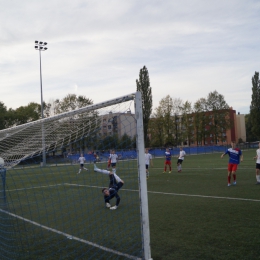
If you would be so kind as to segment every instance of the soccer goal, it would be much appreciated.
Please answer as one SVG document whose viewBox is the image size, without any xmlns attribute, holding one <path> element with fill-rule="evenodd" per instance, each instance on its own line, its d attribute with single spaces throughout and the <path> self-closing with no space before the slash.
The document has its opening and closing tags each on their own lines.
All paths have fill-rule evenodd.
<svg viewBox="0 0 260 260">
<path fill-rule="evenodd" d="M 68 112 L 0 131 L 0 157 L 5 161 L 0 166 L 1 179 L 0 188 L 0 216 L 1 220 L 0 231 L 0 259 L 141 259 L 151 259 L 149 222 L 146 178 L 144 156 L 144 148 L 142 102 L 141 93 L 137 92 L 131 94 Z"/>
</svg>

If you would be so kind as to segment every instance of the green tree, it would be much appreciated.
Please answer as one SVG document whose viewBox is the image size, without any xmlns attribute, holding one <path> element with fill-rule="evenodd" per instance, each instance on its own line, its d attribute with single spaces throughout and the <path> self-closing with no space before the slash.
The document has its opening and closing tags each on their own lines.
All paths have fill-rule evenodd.
<svg viewBox="0 0 260 260">
<path fill-rule="evenodd" d="M 232 127 L 233 123 L 230 118 L 229 113 L 230 108 L 228 104 L 226 102 L 223 95 L 220 94 L 216 91 L 209 93 L 207 99 L 207 108 L 209 112 L 209 118 L 211 119 L 209 123 L 209 131 L 213 138 L 214 143 L 217 144 L 219 139 L 223 139 L 223 133 L 226 133 L 226 130 Z"/>
<path fill-rule="evenodd" d="M 182 140 L 183 141 L 182 126 L 182 115 L 181 117 L 183 103 L 181 99 L 177 98 L 176 98 L 172 100 L 173 105 L 172 108 L 172 117 L 173 129 L 172 127 L 173 144 L 174 146 L 181 145 Z"/>
<path fill-rule="evenodd" d="M 142 96 L 143 104 L 142 102 L 143 116 L 143 124 L 144 132 L 145 146 L 149 146 L 149 142 L 148 129 L 149 122 L 152 111 L 152 90 L 150 86 L 150 82 L 149 75 L 147 68 L 144 66 L 141 70 L 140 68 L 139 76 L 139 80 L 136 80 L 137 90 L 141 92 Z"/>
<path fill-rule="evenodd" d="M 252 126 L 252 134 L 256 136 L 259 141 L 260 139 L 260 87 L 259 72 L 255 72 L 255 74 L 252 78 L 252 96 L 250 108 L 250 119 Z"/>
<path fill-rule="evenodd" d="M 118 149 L 128 149 L 133 148 L 133 141 L 131 137 L 125 133 L 121 138 L 118 145 Z"/>
<path fill-rule="evenodd" d="M 6 126 L 7 113 L 7 109 L 5 105 L 0 100 L 0 130 L 5 128 Z"/>
<path fill-rule="evenodd" d="M 209 123 L 209 114 L 206 112 L 208 111 L 207 106 L 207 101 L 205 98 L 201 98 L 195 102 L 193 107 L 194 115 L 194 121 L 195 139 L 197 143 L 198 144 L 202 144 L 202 142 L 205 144 L 207 136 L 207 127 Z"/>
<path fill-rule="evenodd" d="M 54 114 L 59 114 L 65 112 L 67 112 L 81 108 L 88 105 L 92 105 L 93 103 L 93 101 L 91 99 L 87 98 L 84 96 L 78 96 L 74 94 L 68 94 L 68 95 L 63 98 L 64 99 L 58 100 L 58 99 L 54 102 L 55 106 L 54 110 Z"/>
<path fill-rule="evenodd" d="M 182 129 L 182 138 L 185 143 L 186 141 L 189 146 L 194 139 L 194 120 L 192 106 L 191 102 L 187 101 L 186 101 L 181 108 L 182 114 L 181 118 L 182 122 L 181 121 Z"/>
<path fill-rule="evenodd" d="M 151 118 L 149 122 L 149 133 L 151 140 L 151 145 L 154 147 L 160 147 L 164 145 L 164 130 L 163 125 L 164 119 L 162 114 L 160 108 L 156 108 L 154 113 L 153 113 Z"/>
<path fill-rule="evenodd" d="M 251 118 L 250 114 L 246 114 L 245 117 L 246 133 L 246 141 L 249 142 L 253 142 L 258 140 L 257 136 L 255 136 L 252 132 L 252 125 Z"/>
<path fill-rule="evenodd" d="M 13 109 L 9 109 L 8 111 L 8 115 L 7 126 L 10 127 L 23 124 L 37 120 L 41 118 L 41 108 L 40 104 L 39 104 L 32 102 L 25 106 L 21 106 L 14 110 Z"/>
</svg>

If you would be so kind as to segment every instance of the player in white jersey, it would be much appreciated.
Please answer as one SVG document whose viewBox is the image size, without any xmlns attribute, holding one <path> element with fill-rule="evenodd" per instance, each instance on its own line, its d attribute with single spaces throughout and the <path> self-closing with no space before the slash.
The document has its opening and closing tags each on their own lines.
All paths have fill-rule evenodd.
<svg viewBox="0 0 260 260">
<path fill-rule="evenodd" d="M 146 173 L 147 180 L 149 177 L 149 166 L 151 162 L 151 166 L 153 166 L 152 155 L 149 153 L 147 147 L 145 150 L 145 157 Z"/>
<path fill-rule="evenodd" d="M 252 159 L 256 159 L 256 182 L 257 180 L 256 184 L 260 184 L 260 173 L 259 175 L 260 171 L 260 142 L 259 144 L 259 149 L 256 150 L 256 156 Z"/>
<path fill-rule="evenodd" d="M 115 170 L 116 166 L 118 160 L 118 156 L 119 155 L 115 154 L 115 150 L 112 150 L 110 155 L 109 158 L 111 161 L 111 166 L 113 170 L 114 168 Z"/>
<path fill-rule="evenodd" d="M 85 170 L 89 171 L 88 170 L 87 168 L 84 168 L 84 163 L 86 160 L 84 156 L 82 155 L 84 154 L 81 154 L 78 160 L 80 164 L 80 168 L 78 174 L 80 174 L 81 170 L 85 169 Z"/>
<path fill-rule="evenodd" d="M 177 162 L 177 171 L 180 172 L 182 171 L 182 165 L 184 158 L 186 155 L 186 154 L 182 147 L 180 147 L 180 150 Z"/>
</svg>

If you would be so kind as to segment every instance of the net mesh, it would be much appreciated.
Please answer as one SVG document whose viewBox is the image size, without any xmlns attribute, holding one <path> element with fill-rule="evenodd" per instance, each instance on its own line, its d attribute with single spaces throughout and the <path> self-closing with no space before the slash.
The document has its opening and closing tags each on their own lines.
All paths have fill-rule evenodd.
<svg viewBox="0 0 260 260">
<path fill-rule="evenodd" d="M 136 116 L 133 112 L 134 94 L 100 104 L 91 106 L 34 122 L 0 131 L 0 155 L 5 161 L 5 167 L 0 170 L 2 180 L 0 216 L 1 220 L 0 233 L 0 253 L 1 259 L 141 259 L 143 255 L 142 234 L 140 216 L 140 204 L 136 144 Z M 118 192 L 121 199 L 118 210 L 111 210 L 105 207 L 104 199 L 101 190 L 109 185 L 108 175 L 94 172 L 94 161 L 99 169 L 107 169 L 110 149 L 114 149 L 118 157 L 115 169 L 116 174 L 124 181 L 124 185 Z M 78 160 L 82 153 L 85 160 L 82 170 Z M 46 165 L 42 164 L 42 155 L 46 153 Z M 111 199 L 111 206 L 115 206 L 116 200 Z"/>
</svg>

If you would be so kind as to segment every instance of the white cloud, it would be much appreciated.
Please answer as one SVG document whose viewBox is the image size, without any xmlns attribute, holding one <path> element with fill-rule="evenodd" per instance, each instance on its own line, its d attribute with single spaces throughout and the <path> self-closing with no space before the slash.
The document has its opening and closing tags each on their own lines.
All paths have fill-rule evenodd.
<svg viewBox="0 0 260 260">
<path fill-rule="evenodd" d="M 108 1 L 58 0 L 41 2 L 32 0 L 16 1 L 1 1 L 0 19 L 0 75 L 0 100 L 8 107 L 15 108 L 33 101 L 40 102 L 39 54 L 34 49 L 34 40 L 43 40 L 48 42 L 48 50 L 42 54 L 43 94 L 45 101 L 63 97 L 69 93 L 81 94 L 97 102 L 134 92 L 136 88 L 135 81 L 138 77 L 140 69 L 146 64 L 149 72 L 153 92 L 154 107 L 158 106 L 160 99 L 168 95 L 193 102 L 215 90 L 224 95 L 228 104 L 241 113 L 248 113 L 251 100 L 251 78 L 255 71 L 259 71 L 259 48 L 260 36 L 258 30 L 260 5 L 258 1 L 235 0 L 214 2 L 197 0 L 171 1 L 160 1 L 156 0 L 144 1 L 131 0 L 127 1 L 112 0 Z"/>
</svg>

